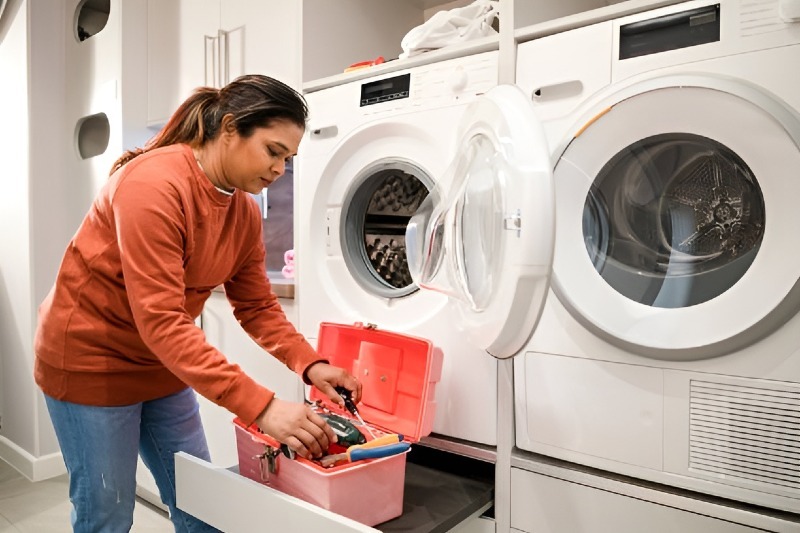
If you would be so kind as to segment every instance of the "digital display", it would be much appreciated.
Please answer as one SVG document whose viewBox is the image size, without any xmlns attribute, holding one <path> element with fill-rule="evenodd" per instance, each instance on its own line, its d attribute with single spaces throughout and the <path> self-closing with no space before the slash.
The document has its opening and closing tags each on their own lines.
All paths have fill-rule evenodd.
<svg viewBox="0 0 800 533">
<path fill-rule="evenodd" d="M 363 84 L 361 85 L 360 105 L 361 107 L 398 99 L 409 98 L 410 78 L 410 73 L 398 76 Z"/>
</svg>

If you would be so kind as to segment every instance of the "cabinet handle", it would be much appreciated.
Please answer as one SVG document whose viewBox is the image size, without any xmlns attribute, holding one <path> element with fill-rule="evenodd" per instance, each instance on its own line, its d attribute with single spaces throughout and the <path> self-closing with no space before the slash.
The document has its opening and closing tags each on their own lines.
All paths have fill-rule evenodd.
<svg viewBox="0 0 800 533">
<path fill-rule="evenodd" d="M 217 48 L 217 37 L 205 35 L 204 38 L 204 84 L 207 86 L 216 86 L 217 60 L 218 55 Z M 211 76 L 209 76 L 209 61 L 211 61 Z"/>
<path fill-rule="evenodd" d="M 218 87 L 221 88 L 229 82 L 230 73 L 229 64 L 229 32 L 221 29 L 218 32 L 218 39 L 219 43 L 218 52 L 218 62 L 219 66 L 218 77 Z"/>
</svg>

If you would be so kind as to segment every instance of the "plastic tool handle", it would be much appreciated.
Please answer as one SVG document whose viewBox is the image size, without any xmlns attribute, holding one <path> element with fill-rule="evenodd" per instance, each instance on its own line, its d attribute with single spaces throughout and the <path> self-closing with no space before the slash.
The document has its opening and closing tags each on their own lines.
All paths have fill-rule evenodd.
<svg viewBox="0 0 800 533">
<path fill-rule="evenodd" d="M 357 415 L 358 411 L 355 404 L 352 400 L 352 396 L 350 391 L 344 387 L 336 387 L 335 390 L 342 398 L 344 402 L 345 407 L 352 415 Z"/>
<path fill-rule="evenodd" d="M 369 442 L 363 445 L 351 446 L 346 452 L 330 455 L 323 457 L 319 460 L 321 465 L 326 468 L 330 467 L 340 461 L 353 461 L 372 458 L 383 457 L 404 452 L 410 448 L 410 443 L 406 442 L 399 442 L 403 439 L 402 435 L 392 434 Z"/>
<path fill-rule="evenodd" d="M 347 456 L 351 462 L 359 460 L 378 458 L 386 457 L 405 452 L 410 448 L 410 443 L 406 442 L 398 442 L 398 443 L 375 447 L 373 448 L 359 448 L 353 449 L 352 447 L 347 450 Z"/>
<path fill-rule="evenodd" d="M 370 441 L 366 443 L 358 445 L 351 446 L 348 450 L 363 448 L 372 448 L 380 446 L 399 443 L 404 439 L 403 435 L 399 434 L 388 434 Z"/>
</svg>

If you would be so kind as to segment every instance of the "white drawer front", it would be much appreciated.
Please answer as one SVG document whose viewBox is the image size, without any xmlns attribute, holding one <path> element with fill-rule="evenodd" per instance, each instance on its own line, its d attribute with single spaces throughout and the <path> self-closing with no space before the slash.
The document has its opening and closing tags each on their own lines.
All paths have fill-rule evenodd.
<svg viewBox="0 0 800 533">
<path fill-rule="evenodd" d="M 279 531 L 324 531 L 328 533 L 378 533 L 377 529 L 372 528 L 275 490 L 221 467 L 179 452 L 175 457 L 177 506 L 186 512 L 227 533 L 251 533 L 259 529 L 257 525 L 262 522 Z"/>
</svg>

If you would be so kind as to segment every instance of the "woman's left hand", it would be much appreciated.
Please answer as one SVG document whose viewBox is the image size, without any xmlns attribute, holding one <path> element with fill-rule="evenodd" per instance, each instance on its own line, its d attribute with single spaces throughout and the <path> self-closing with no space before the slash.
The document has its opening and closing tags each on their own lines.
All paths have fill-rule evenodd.
<svg viewBox="0 0 800 533">
<path fill-rule="evenodd" d="M 362 385 L 354 376 L 342 368 L 334 366 L 324 362 L 318 362 L 310 367 L 306 372 L 306 376 L 310 382 L 333 401 L 344 408 L 344 402 L 341 396 L 336 392 L 335 387 L 343 387 L 351 391 L 353 402 L 357 404 L 361 400 Z"/>
</svg>

